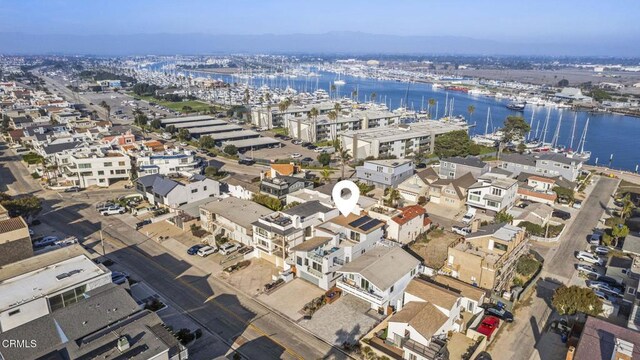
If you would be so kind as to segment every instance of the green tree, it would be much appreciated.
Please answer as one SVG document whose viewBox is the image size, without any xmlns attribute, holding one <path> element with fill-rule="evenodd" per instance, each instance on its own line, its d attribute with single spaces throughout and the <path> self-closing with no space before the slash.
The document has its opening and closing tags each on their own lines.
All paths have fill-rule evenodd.
<svg viewBox="0 0 640 360">
<path fill-rule="evenodd" d="M 504 120 L 504 125 L 502 129 L 503 134 L 502 138 L 499 143 L 498 154 L 498 158 L 501 153 L 505 145 L 515 140 L 519 140 L 524 139 L 524 137 L 530 130 L 530 126 L 523 117 L 517 116 L 509 116 Z"/>
<path fill-rule="evenodd" d="M 628 218 L 632 213 L 635 207 L 634 203 L 631 200 L 630 194 L 628 193 L 627 193 L 622 200 L 622 204 L 623 204 L 620 212 L 620 216 L 623 220 Z"/>
<path fill-rule="evenodd" d="M 430 118 L 433 118 L 433 116 L 431 116 L 431 112 L 436 103 L 436 100 L 434 98 L 430 98 L 428 101 L 428 113 Z M 434 115 L 437 116 L 437 114 Z"/>
<path fill-rule="evenodd" d="M 238 150 L 236 146 L 232 145 L 227 145 L 223 150 L 226 154 L 231 155 L 236 155 L 238 152 Z"/>
<path fill-rule="evenodd" d="M 563 79 L 558 82 L 558 87 L 568 87 L 569 85 L 569 81 L 567 79 Z"/>
<path fill-rule="evenodd" d="M 389 206 L 396 207 L 398 203 L 398 202 L 401 198 L 400 192 L 396 189 L 391 188 L 389 189 L 387 198 L 385 201 L 386 205 Z"/>
<path fill-rule="evenodd" d="M 137 114 L 134 119 L 134 124 L 142 128 L 143 127 L 147 125 L 148 121 L 148 117 L 144 114 L 140 113 L 141 114 Z"/>
<path fill-rule="evenodd" d="M 327 183 L 330 181 L 331 173 L 328 169 L 323 169 L 320 173 L 321 180 L 325 183 Z"/>
<path fill-rule="evenodd" d="M 10 215 L 15 216 L 21 216 L 27 219 L 38 214 L 42 209 L 42 205 L 40 199 L 35 196 L 31 195 L 18 197 L 12 197 L 4 193 L 0 192 L 0 205 L 6 208 Z"/>
<path fill-rule="evenodd" d="M 177 134 L 178 139 L 182 141 L 186 141 L 190 139 L 190 134 L 188 130 L 184 128 L 181 128 L 178 132 L 178 136 Z"/>
<path fill-rule="evenodd" d="M 475 106 L 473 105 L 469 105 L 467 108 L 467 110 L 469 114 L 469 123 L 471 123 L 471 119 L 473 114 L 475 111 Z"/>
<path fill-rule="evenodd" d="M 193 108 L 191 106 L 187 105 L 186 105 L 182 107 L 182 110 L 181 108 L 182 113 L 187 114 L 191 112 L 193 112 Z"/>
<path fill-rule="evenodd" d="M 165 131 L 171 134 L 175 134 L 177 130 L 174 125 L 168 125 L 165 129 Z"/>
<path fill-rule="evenodd" d="M 510 214 L 505 211 L 507 210 L 502 210 L 498 212 L 497 212 L 494 217 L 494 221 L 497 223 L 507 223 L 511 224 L 513 220 L 513 216 Z"/>
<path fill-rule="evenodd" d="M 288 203 L 285 207 L 284 205 L 283 210 L 286 210 L 294 207 L 298 205 L 300 205 L 300 203 L 295 201 L 294 201 L 290 203 Z"/>
<path fill-rule="evenodd" d="M 359 189 L 360 195 L 366 196 L 372 189 L 372 187 L 364 183 L 360 182 L 356 182 L 356 186 L 357 185 Z"/>
<path fill-rule="evenodd" d="M 571 189 L 558 186 L 557 186 L 552 189 L 556 194 L 558 199 L 558 200 L 562 199 L 567 202 L 571 202 L 574 201 L 574 191 Z"/>
<path fill-rule="evenodd" d="M 585 287 L 575 286 L 567 287 L 563 285 L 556 290 L 552 299 L 552 305 L 560 315 L 574 315 L 577 313 L 582 313 L 593 316 L 598 316 L 602 311 L 602 302 L 591 289 Z"/>
<path fill-rule="evenodd" d="M 340 148 L 338 151 L 338 157 L 340 158 L 341 162 L 341 179 L 345 179 L 345 166 L 347 162 L 351 159 L 351 155 L 349 153 L 346 149 Z"/>
<path fill-rule="evenodd" d="M 331 155 L 327 153 L 322 153 L 317 156 L 318 163 L 319 162 L 325 167 L 329 165 L 331 161 Z"/>
<path fill-rule="evenodd" d="M 151 128 L 156 129 L 160 129 L 161 127 L 161 121 L 159 119 L 155 119 L 150 122 L 150 124 Z"/>
<path fill-rule="evenodd" d="M 621 238 L 625 238 L 629 233 L 630 231 L 627 225 L 622 224 L 615 226 L 611 229 L 611 235 L 616 243 L 612 243 L 612 244 L 617 245 L 617 241 Z"/>
<path fill-rule="evenodd" d="M 470 154 L 470 147 L 472 143 L 466 131 L 467 130 L 457 130 L 451 132 L 445 133 L 438 136 L 435 139 L 434 153 L 441 158 L 457 156 L 466 156 Z"/>
<path fill-rule="evenodd" d="M 200 137 L 198 142 L 200 148 L 207 149 L 213 148 L 215 146 L 215 142 L 212 138 L 212 137 L 208 135 L 205 135 Z"/>
<path fill-rule="evenodd" d="M 262 194 L 257 194 L 253 196 L 253 201 L 266 207 L 274 211 L 279 211 L 283 209 L 282 203 L 279 199 L 270 197 L 270 196 Z"/>
</svg>

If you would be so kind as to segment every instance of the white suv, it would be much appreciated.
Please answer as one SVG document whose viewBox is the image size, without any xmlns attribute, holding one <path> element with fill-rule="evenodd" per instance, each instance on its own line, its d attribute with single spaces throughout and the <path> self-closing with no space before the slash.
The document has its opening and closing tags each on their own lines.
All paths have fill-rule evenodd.
<svg viewBox="0 0 640 360">
<path fill-rule="evenodd" d="M 119 214 L 124 214 L 126 211 L 123 207 L 117 206 L 113 207 L 111 207 L 106 209 L 101 212 L 101 215 L 105 216 Z"/>
<path fill-rule="evenodd" d="M 207 257 L 207 256 L 216 252 L 216 248 L 215 248 L 211 246 L 204 246 L 198 250 L 197 255 L 201 256 L 202 257 Z"/>
<path fill-rule="evenodd" d="M 231 243 L 225 243 L 219 247 L 220 249 L 220 253 L 224 255 L 228 255 L 232 253 L 240 248 L 237 244 Z"/>
<path fill-rule="evenodd" d="M 600 266 L 603 266 L 604 262 L 601 258 L 591 253 L 584 251 L 580 251 L 575 255 L 578 260 L 593 264 L 596 264 Z"/>
</svg>

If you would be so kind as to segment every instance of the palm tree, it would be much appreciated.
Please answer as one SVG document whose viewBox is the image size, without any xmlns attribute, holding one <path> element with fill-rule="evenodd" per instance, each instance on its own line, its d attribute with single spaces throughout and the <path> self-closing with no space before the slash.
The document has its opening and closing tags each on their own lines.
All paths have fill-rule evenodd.
<svg viewBox="0 0 640 360">
<path fill-rule="evenodd" d="M 337 119 L 337 113 L 333 110 L 332 110 L 328 112 L 327 116 L 334 124 L 334 126 L 338 126 L 335 123 Z M 331 131 L 330 134 L 332 140 L 334 140 L 334 131 Z M 336 136 L 337 134 L 337 127 L 335 130 Z"/>
<path fill-rule="evenodd" d="M 359 92 L 355 89 L 354 89 L 351 94 L 351 96 L 353 100 L 357 99 L 358 93 Z"/>
<path fill-rule="evenodd" d="M 376 98 L 377 98 L 377 94 L 376 92 L 372 92 L 370 95 L 370 100 L 371 102 L 375 102 Z"/>
<path fill-rule="evenodd" d="M 322 181 L 325 183 L 327 183 L 330 181 L 331 173 L 328 169 L 323 169 L 320 173 Z"/>
<path fill-rule="evenodd" d="M 469 105 L 467 108 L 467 110 L 469 114 L 469 122 L 471 122 L 472 114 L 473 114 L 475 110 L 475 106 L 473 105 Z"/>
<path fill-rule="evenodd" d="M 396 189 L 390 189 L 388 196 L 388 203 L 392 206 L 393 206 L 397 205 L 397 201 L 400 200 L 401 197 L 399 191 Z"/>
<path fill-rule="evenodd" d="M 341 179 L 345 179 L 345 166 L 347 162 L 351 159 L 351 156 L 347 150 L 341 147 L 338 151 L 338 157 L 340 158 L 341 162 Z"/>
<path fill-rule="evenodd" d="M 332 92 L 333 94 L 334 92 L 334 95 L 336 95 L 335 93 L 337 88 L 336 89 L 336 85 L 332 83 L 330 86 L 330 96 Z"/>
<path fill-rule="evenodd" d="M 436 100 L 434 98 L 430 98 L 428 101 L 428 112 L 431 118 L 431 110 L 436 103 Z M 437 114 L 436 115 L 437 117 Z"/>
<path fill-rule="evenodd" d="M 359 189 L 360 195 L 366 196 L 367 194 L 370 190 L 370 186 L 365 183 L 357 182 L 356 181 L 356 185 L 357 185 Z"/>
<path fill-rule="evenodd" d="M 250 100 L 250 95 L 249 90 L 247 87 L 244 91 L 243 102 L 246 104 L 248 104 Z"/>
<path fill-rule="evenodd" d="M 333 108 L 338 115 L 341 111 L 342 110 L 341 105 L 339 102 L 335 102 L 337 103 L 334 103 L 334 107 Z"/>
<path fill-rule="evenodd" d="M 631 194 L 627 193 L 622 200 L 623 204 L 622 208 L 620 212 L 621 216 L 621 219 L 625 219 L 629 217 L 632 212 L 634 208 L 634 204 L 631 200 L 630 195 Z"/>
<path fill-rule="evenodd" d="M 312 107 L 309 112 L 309 117 L 313 120 L 311 130 L 312 131 L 312 135 L 310 139 L 310 141 L 314 142 L 317 140 L 315 139 L 316 133 L 316 124 L 317 118 L 319 114 L 319 110 L 315 107 Z"/>
</svg>

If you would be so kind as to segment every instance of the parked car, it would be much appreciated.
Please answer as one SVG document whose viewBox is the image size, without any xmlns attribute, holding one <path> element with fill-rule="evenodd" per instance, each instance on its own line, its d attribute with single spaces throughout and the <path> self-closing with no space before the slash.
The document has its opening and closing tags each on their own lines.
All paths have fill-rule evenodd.
<svg viewBox="0 0 640 360">
<path fill-rule="evenodd" d="M 602 282 L 607 284 L 611 287 L 615 287 L 621 290 L 624 290 L 624 286 L 623 286 L 622 282 L 612 277 L 604 275 L 597 277 L 597 282 Z"/>
<path fill-rule="evenodd" d="M 56 236 L 47 236 L 35 241 L 33 244 L 34 247 L 43 247 L 45 246 L 54 245 L 56 241 L 60 239 Z"/>
<path fill-rule="evenodd" d="M 101 211 L 101 215 L 106 216 L 120 214 L 124 214 L 126 211 L 126 209 L 122 207 L 118 206 L 114 206 Z"/>
<path fill-rule="evenodd" d="M 112 281 L 114 284 L 119 285 L 124 284 L 127 280 L 129 277 L 128 273 L 115 271 L 111 273 Z"/>
<path fill-rule="evenodd" d="M 471 229 L 469 227 L 453 226 L 452 225 L 451 231 L 455 233 L 463 236 L 467 235 L 471 233 Z"/>
<path fill-rule="evenodd" d="M 499 327 L 500 319 L 494 316 L 489 315 L 484 318 L 476 330 L 477 332 L 486 336 L 487 340 L 490 340 L 492 335 L 496 330 Z"/>
<path fill-rule="evenodd" d="M 292 144 L 297 145 L 301 145 L 303 142 L 300 140 L 295 139 L 291 141 Z"/>
<path fill-rule="evenodd" d="M 211 246 L 204 246 L 197 251 L 197 255 L 201 256 L 202 257 L 206 257 L 211 254 L 215 253 L 217 250 L 217 249 Z"/>
<path fill-rule="evenodd" d="M 603 292 L 612 294 L 617 295 L 621 295 L 624 291 L 618 287 L 609 285 L 605 282 L 599 281 L 589 281 L 588 280 L 587 285 L 589 288 L 598 290 Z"/>
<path fill-rule="evenodd" d="M 255 164 L 255 160 L 254 160 L 250 158 L 243 158 L 245 159 L 240 159 L 238 162 L 239 164 L 244 165 L 250 166 L 254 164 Z"/>
<path fill-rule="evenodd" d="M 243 247 L 238 250 L 239 253 L 245 255 L 243 254 L 247 254 L 253 251 L 255 249 L 251 246 L 247 247 Z"/>
<path fill-rule="evenodd" d="M 475 216 L 475 212 L 469 211 L 462 217 L 462 222 L 464 222 L 466 224 L 470 224 L 473 220 Z"/>
<path fill-rule="evenodd" d="M 152 223 L 153 222 L 149 219 L 147 219 L 140 222 L 136 223 L 136 230 L 138 230 L 142 228 L 144 226 Z"/>
<path fill-rule="evenodd" d="M 595 288 L 593 291 L 596 296 L 602 300 L 611 301 L 609 302 L 614 302 L 617 300 L 615 295 L 608 294 L 599 290 L 595 290 Z"/>
<path fill-rule="evenodd" d="M 592 248 L 592 252 L 596 254 L 597 255 L 604 256 L 609 254 L 610 250 L 608 247 L 603 246 L 594 246 L 596 247 Z"/>
<path fill-rule="evenodd" d="M 224 255 L 228 255 L 239 249 L 239 245 L 233 243 L 229 243 L 229 242 L 220 246 L 220 253 Z"/>
<path fill-rule="evenodd" d="M 78 192 L 82 190 L 83 189 L 77 186 L 71 186 L 73 187 L 66 188 L 64 191 L 65 193 Z"/>
<path fill-rule="evenodd" d="M 187 250 L 187 254 L 190 255 L 196 255 L 201 248 L 202 248 L 206 246 L 202 244 L 198 244 L 191 247 Z"/>
<path fill-rule="evenodd" d="M 302 142 L 299 144 L 303 147 L 308 148 L 308 147 L 313 145 L 312 143 L 308 142 Z"/>
<path fill-rule="evenodd" d="M 602 233 L 598 231 L 596 231 L 592 233 L 589 238 L 589 243 L 592 245 L 600 245 L 602 240 Z"/>
<path fill-rule="evenodd" d="M 484 314 L 487 315 L 491 315 L 496 317 L 506 322 L 513 322 L 514 318 L 512 313 L 504 309 L 497 306 L 490 304 L 488 304 L 483 306 L 484 310 L 485 308 Z"/>
<path fill-rule="evenodd" d="M 585 274 L 586 275 L 592 274 L 596 276 L 596 277 L 600 276 L 600 275 L 597 270 L 593 267 L 589 265 L 582 264 L 578 264 L 577 266 L 577 270 L 581 273 Z"/>
<path fill-rule="evenodd" d="M 74 236 L 70 236 L 61 240 L 58 240 L 54 242 L 54 245 L 57 245 L 61 247 L 67 246 L 78 243 L 78 239 Z"/>
<path fill-rule="evenodd" d="M 116 206 L 115 204 L 110 202 L 106 202 L 98 205 L 96 207 L 97 212 L 101 213 L 103 211 Z"/>
<path fill-rule="evenodd" d="M 423 169 L 427 167 L 427 164 L 425 163 L 417 163 L 415 166 L 415 168 L 419 169 Z"/>
<path fill-rule="evenodd" d="M 576 209 L 581 209 L 582 205 L 582 202 L 580 201 L 574 201 L 573 205 L 571 206 Z"/>
<path fill-rule="evenodd" d="M 290 157 L 296 159 L 294 158 L 299 158 L 303 156 L 299 153 L 292 153 L 290 156 Z"/>
<path fill-rule="evenodd" d="M 314 159 L 310 157 L 306 157 L 300 160 L 302 162 L 310 163 L 314 161 Z"/>
<path fill-rule="evenodd" d="M 578 260 L 587 262 L 592 264 L 596 264 L 600 266 L 603 266 L 604 262 L 604 260 L 599 257 L 598 256 L 585 251 L 580 251 L 575 255 Z"/>
<path fill-rule="evenodd" d="M 566 221 L 567 219 L 568 221 L 571 217 L 571 214 L 568 212 L 560 210 L 555 210 L 552 212 L 552 216 Z"/>
</svg>

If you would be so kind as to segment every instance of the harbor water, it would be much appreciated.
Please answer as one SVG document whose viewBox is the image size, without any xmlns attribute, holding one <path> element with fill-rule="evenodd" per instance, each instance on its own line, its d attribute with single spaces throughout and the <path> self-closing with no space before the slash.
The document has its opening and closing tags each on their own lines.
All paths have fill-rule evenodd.
<svg viewBox="0 0 640 360">
<path fill-rule="evenodd" d="M 353 98 L 355 90 L 357 101 L 369 101 L 372 93 L 376 93 L 376 102 L 385 103 L 392 110 L 402 106 L 418 111 L 429 111 L 436 119 L 445 115 L 445 103 L 452 107 L 452 115 L 463 115 L 468 123 L 477 125 L 470 130 L 470 135 L 483 134 L 486 129 L 499 128 L 508 115 L 522 115 L 528 123 L 532 124 L 532 139 L 538 127 L 538 138 L 550 143 L 554 136 L 560 118 L 561 122 L 557 144 L 570 148 L 573 132 L 573 149 L 577 149 L 587 118 L 590 118 L 584 149 L 592 153 L 588 164 L 605 166 L 635 172 L 640 162 L 640 118 L 608 113 L 595 113 L 551 107 L 546 134 L 542 134 L 549 107 L 528 105 L 523 112 L 513 111 L 505 108 L 509 100 L 483 96 L 476 96 L 461 92 L 433 89 L 431 84 L 414 83 L 343 76 L 339 78 L 345 81 L 345 85 L 337 86 L 333 96 Z M 229 82 L 246 83 L 258 87 L 265 85 L 271 88 L 292 88 L 300 92 L 312 92 L 319 88 L 329 92 L 331 85 L 337 78 L 337 74 L 319 72 L 317 76 L 277 77 L 255 76 L 250 79 L 198 71 L 178 70 L 186 75 L 219 79 Z M 428 99 L 434 99 L 437 103 L 428 110 Z M 162 71 L 159 63 L 148 68 L 151 70 Z M 491 120 L 487 127 L 487 111 L 491 108 Z M 468 111 L 469 104 L 476 108 L 471 115 Z"/>
</svg>

